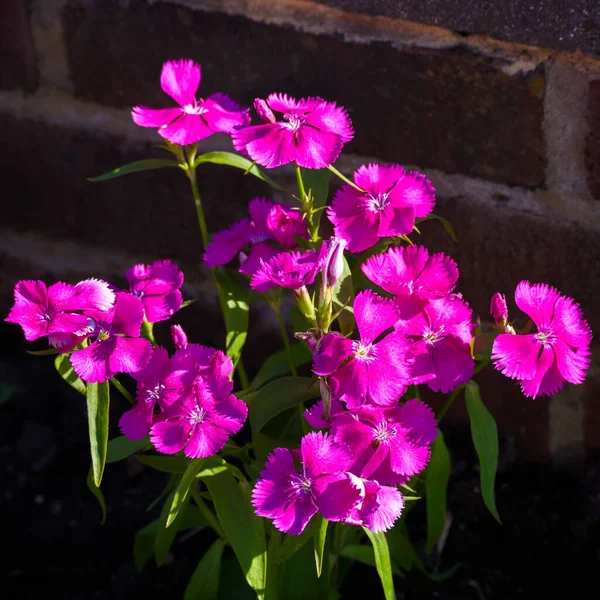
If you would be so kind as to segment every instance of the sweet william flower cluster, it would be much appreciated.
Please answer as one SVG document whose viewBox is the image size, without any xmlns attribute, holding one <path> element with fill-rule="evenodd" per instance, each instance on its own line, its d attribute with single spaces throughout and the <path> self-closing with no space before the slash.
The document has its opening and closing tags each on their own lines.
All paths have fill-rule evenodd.
<svg viewBox="0 0 600 600">
<path fill-rule="evenodd" d="M 477 371 L 491 361 L 502 374 L 518 381 L 524 394 L 532 398 L 556 394 L 565 383 L 582 384 L 590 361 L 591 332 L 577 303 L 546 284 L 523 281 L 516 287 L 515 302 L 523 315 L 511 322 L 505 296 L 498 292 L 491 300 L 492 323 L 479 322 L 458 290 L 459 270 L 453 259 L 442 253 L 433 254 L 412 240 L 422 223 L 434 217 L 435 190 L 425 176 L 394 164 L 365 164 L 348 180 L 333 165 L 355 133 L 346 109 L 319 97 L 299 98 L 276 92 L 253 103 L 259 124 L 252 124 L 249 110 L 221 92 L 198 98 L 201 67 L 189 59 L 164 64 L 160 80 L 162 88 L 178 105 L 171 109 L 133 108 L 134 123 L 157 129 L 191 183 L 204 245 L 204 265 L 215 271 L 227 329 L 227 352 L 190 342 L 180 325 L 171 326 L 172 354 L 153 339 L 152 323 L 169 320 L 182 306 L 183 273 L 169 260 L 137 265 L 126 271 L 127 290 L 94 278 L 74 284 L 21 281 L 15 285 L 15 304 L 6 320 L 21 326 L 28 342 L 47 336 L 49 345 L 68 357 L 74 372 L 89 387 L 110 381 L 121 388 L 116 375 L 128 374 L 137 382 L 133 406 L 120 416 L 119 428 L 131 441 L 146 440 L 157 452 L 197 459 L 232 453 L 243 466 L 236 475 L 252 482 L 250 501 L 256 514 L 271 520 L 277 530 L 299 536 L 318 512 L 328 522 L 365 527 L 375 535 L 390 530 L 402 515 L 441 438 L 439 421 L 462 389 L 468 389 Z M 281 327 L 288 366 L 269 377 L 275 381 L 287 371 L 297 383 L 298 364 L 281 310 L 284 293 L 296 299 L 302 324 L 294 334 L 311 352 L 305 396 L 282 430 L 268 432 L 275 443 L 260 457 L 258 420 L 278 416 L 288 404 L 285 397 L 269 397 L 269 382 L 257 387 L 248 380 L 241 361 L 241 346 L 229 343 L 247 334 L 230 311 L 240 311 L 249 298 L 273 307 Z M 261 196 L 249 200 L 248 216 L 209 237 L 199 194 L 197 142 L 215 133 L 228 134 L 239 155 L 221 152 L 216 162 L 240 167 L 270 182 L 257 165 L 268 169 L 286 165 L 295 170 L 299 192 L 288 205 Z M 330 172 L 344 180 L 329 206 L 307 183 Z M 419 397 L 420 385 L 451 397 L 438 415 Z M 230 439 L 242 429 L 250 412 L 249 440 L 240 447 Z M 334 236 L 323 241 L 319 224 L 324 215 Z M 289 431 L 303 431 L 290 441 Z M 189 462 L 196 474 L 201 463 Z M 212 497 L 218 515 L 220 500 Z M 247 574 L 249 585 L 260 588 Z M 485 426 L 472 420 L 472 428 Z"/>
</svg>

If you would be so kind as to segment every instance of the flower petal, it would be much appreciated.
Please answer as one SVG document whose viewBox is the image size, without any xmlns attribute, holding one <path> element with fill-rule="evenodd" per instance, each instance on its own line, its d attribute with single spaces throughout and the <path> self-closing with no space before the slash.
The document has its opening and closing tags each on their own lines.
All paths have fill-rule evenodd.
<svg viewBox="0 0 600 600">
<path fill-rule="evenodd" d="M 542 346 L 541 352 L 536 361 L 536 370 L 533 377 L 525 381 L 521 381 L 521 388 L 525 396 L 535 398 L 539 396 L 549 395 L 550 396 L 555 394 L 562 389 L 564 383 L 564 379 L 557 366 L 555 354 L 550 346 Z"/>
<path fill-rule="evenodd" d="M 436 438 L 438 433 L 437 422 L 434 414 L 431 408 L 423 402 L 415 398 L 407 401 L 404 405 L 394 409 L 394 420 L 401 423 L 403 428 L 407 429 L 406 434 L 409 439 L 416 444 L 425 445 L 431 444 Z"/>
<path fill-rule="evenodd" d="M 585 380 L 586 372 L 590 364 L 590 356 L 589 351 L 586 347 L 573 351 L 562 339 L 557 339 L 552 346 L 556 357 L 556 365 L 561 375 L 569 382 L 575 384 L 581 384 Z"/>
<path fill-rule="evenodd" d="M 199 141 L 208 137 L 214 133 L 206 123 L 201 115 L 181 112 L 178 118 L 168 125 L 161 127 L 157 130 L 162 137 L 177 145 L 188 145 Z"/>
<path fill-rule="evenodd" d="M 341 521 L 345 520 L 355 506 L 363 500 L 365 492 L 364 486 L 359 478 L 353 477 L 346 473 L 341 473 L 337 474 L 317 476 L 313 481 L 311 488 L 314 494 L 314 501 L 325 519 L 332 521 Z"/>
<path fill-rule="evenodd" d="M 540 349 L 540 345 L 537 341 L 534 334 L 524 335 L 500 334 L 494 341 L 492 349 L 492 359 L 496 368 L 506 376 L 513 379 L 524 380 L 532 379 L 536 373 L 536 362 Z"/>
<path fill-rule="evenodd" d="M 116 373 L 122 372 L 127 373 L 133 373 L 142 369 L 148 364 L 152 353 L 152 345 L 148 340 L 141 338 L 127 338 L 118 336 L 114 336 L 115 343 L 114 348 L 109 358 L 109 368 L 111 372 Z"/>
<path fill-rule="evenodd" d="M 397 332 L 392 332 L 381 341 L 373 346 L 377 359 L 367 363 L 369 382 L 368 396 L 373 403 L 382 406 L 394 405 L 406 390 L 410 378 L 411 362 L 407 356 L 409 348 L 407 339 L 401 334 Z"/>
<path fill-rule="evenodd" d="M 391 327 L 398 321 L 400 314 L 396 304 L 391 300 L 381 297 L 369 290 L 365 290 L 356 295 L 354 303 L 354 315 L 361 338 L 364 343 L 371 343 L 381 334 L 387 329 Z"/>
<path fill-rule="evenodd" d="M 176 290 L 171 293 L 166 295 L 146 295 L 143 299 L 143 303 L 146 319 L 149 323 L 153 323 L 161 321 L 167 320 L 176 312 L 180 309 L 183 301 L 181 292 Z"/>
<path fill-rule="evenodd" d="M 296 144 L 295 161 L 298 166 L 311 169 L 320 169 L 325 168 L 336 161 L 340 153 L 344 143 L 341 137 L 333 133 L 302 125 L 296 132 L 295 142 Z"/>
<path fill-rule="evenodd" d="M 448 394 L 458 386 L 468 382 L 473 374 L 474 368 L 474 361 L 471 355 L 470 346 L 455 338 L 448 336 L 436 344 L 433 350 L 432 357 L 436 375 L 435 379 L 427 380 L 428 387 L 434 391 L 441 391 Z"/>
<path fill-rule="evenodd" d="M 344 444 L 336 442 L 329 436 L 320 432 L 311 432 L 304 436 L 301 441 L 301 452 L 304 469 L 309 477 L 330 473 L 335 473 L 346 470 L 352 463 L 353 459 L 351 455 L 349 447 Z"/>
<path fill-rule="evenodd" d="M 151 128 L 165 128 L 182 116 L 183 112 L 180 108 L 153 109 L 145 106 L 135 106 L 131 112 L 133 122 L 139 126 Z"/>
<path fill-rule="evenodd" d="M 212 239 L 206 249 L 204 256 L 204 261 L 205 265 L 211 268 L 229 263 L 250 241 L 251 227 L 249 218 L 233 224 L 227 229 L 222 230 L 212 235 Z"/>
<path fill-rule="evenodd" d="M 515 292 L 515 300 L 519 309 L 528 315 L 532 319 L 539 329 L 544 329 L 549 326 L 553 318 L 555 306 L 561 297 L 559 292 L 554 288 L 545 284 L 540 283 L 531 285 L 530 281 L 520 281 Z"/>
<path fill-rule="evenodd" d="M 181 107 L 194 104 L 196 95 L 201 79 L 201 69 L 200 65 L 189 59 L 180 59 L 182 60 L 167 61 L 163 66 L 160 79 L 162 89 L 174 99 Z"/>
<path fill-rule="evenodd" d="M 70 361 L 76 374 L 84 381 L 91 383 L 105 382 L 117 373 L 111 369 L 109 362 L 110 356 L 116 344 L 116 337 L 112 337 L 102 342 L 96 341 L 84 348 L 74 352 L 70 357 Z"/>
<path fill-rule="evenodd" d="M 315 355 L 313 365 L 313 372 L 320 376 L 330 375 L 353 353 L 353 345 L 351 340 L 336 332 L 332 332 L 325 335 L 320 341 L 318 353 Z"/>
<path fill-rule="evenodd" d="M 139 440 L 148 434 L 152 425 L 154 409 L 154 403 L 142 401 L 122 415 L 119 421 L 119 428 L 123 434 L 132 440 Z"/>
<path fill-rule="evenodd" d="M 183 419 L 157 422 L 152 427 L 150 431 L 150 439 L 155 448 L 161 453 L 170 454 L 175 454 L 182 450 L 188 441 L 191 429 L 191 425 Z"/>
</svg>

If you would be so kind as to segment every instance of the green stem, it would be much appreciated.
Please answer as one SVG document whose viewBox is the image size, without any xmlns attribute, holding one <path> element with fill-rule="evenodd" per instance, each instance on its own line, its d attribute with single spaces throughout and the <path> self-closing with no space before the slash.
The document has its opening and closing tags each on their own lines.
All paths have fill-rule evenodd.
<svg viewBox="0 0 600 600">
<path fill-rule="evenodd" d="M 131 395 L 118 380 L 116 377 L 111 377 L 110 381 L 113 385 L 125 398 L 130 404 L 134 405 L 135 403 L 133 398 Z"/>
<path fill-rule="evenodd" d="M 242 389 L 246 389 L 250 386 L 248 377 L 243 364 L 240 357 L 237 363 L 236 370 L 240 380 L 240 384 Z"/>
<path fill-rule="evenodd" d="M 327 168 L 334 174 L 338 177 L 343 181 L 351 186 L 360 192 L 364 192 L 366 190 L 364 190 L 358 186 L 353 182 L 347 178 L 334 167 L 332 166 L 334 165 L 329 165 Z"/>
<path fill-rule="evenodd" d="M 305 190 L 304 184 L 300 167 L 297 165 L 295 165 L 295 170 L 297 182 L 298 187 L 300 195 L 300 200 L 302 205 L 305 206 L 307 202 L 307 198 Z"/>
<path fill-rule="evenodd" d="M 456 387 L 448 398 L 436 417 L 439 425 L 442 419 L 451 407 L 461 391 L 464 389 L 465 385 L 461 385 Z"/>
<path fill-rule="evenodd" d="M 291 372 L 293 376 L 297 376 L 297 371 L 293 359 L 292 350 L 286 327 L 280 309 L 279 300 L 275 301 L 269 301 L 277 317 L 280 328 L 281 333 L 285 347 Z"/>
<path fill-rule="evenodd" d="M 200 511 L 209 524 L 218 535 L 223 539 L 227 540 L 225 534 L 217 520 L 204 501 L 200 495 L 197 488 L 195 484 L 191 484 L 190 491 L 193 498 Z"/>
<path fill-rule="evenodd" d="M 196 173 L 195 168 L 191 167 L 186 171 L 191 184 L 195 207 L 196 207 L 197 217 L 201 233 L 203 244 L 203 248 L 207 247 L 209 239 L 209 235 L 199 192 L 196 179 Z"/>
</svg>

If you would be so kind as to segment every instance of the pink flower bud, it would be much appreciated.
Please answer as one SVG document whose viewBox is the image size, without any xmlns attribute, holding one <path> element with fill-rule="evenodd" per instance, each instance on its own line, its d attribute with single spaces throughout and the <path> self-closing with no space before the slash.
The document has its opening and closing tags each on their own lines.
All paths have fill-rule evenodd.
<svg viewBox="0 0 600 600">
<path fill-rule="evenodd" d="M 346 240 L 333 236 L 329 242 L 328 254 L 323 272 L 323 282 L 325 287 L 334 287 L 339 280 L 344 270 L 344 260 L 343 256 L 344 250 L 347 244 Z"/>
<path fill-rule="evenodd" d="M 183 329 L 180 325 L 172 325 L 170 328 L 171 336 L 177 350 L 187 348 L 188 342 L 187 336 Z"/>
<path fill-rule="evenodd" d="M 491 301 L 490 312 L 496 324 L 505 327 L 507 323 L 508 319 L 508 311 L 506 302 L 506 298 L 503 294 L 495 293 L 492 297 Z"/>
<path fill-rule="evenodd" d="M 275 123 L 276 119 L 273 113 L 265 100 L 258 98 L 254 102 L 254 107 L 261 121 L 266 124 L 269 123 Z"/>
</svg>

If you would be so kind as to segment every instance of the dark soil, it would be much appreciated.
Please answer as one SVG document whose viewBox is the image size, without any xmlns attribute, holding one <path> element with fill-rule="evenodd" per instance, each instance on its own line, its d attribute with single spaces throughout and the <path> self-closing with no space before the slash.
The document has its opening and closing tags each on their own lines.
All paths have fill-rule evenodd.
<svg viewBox="0 0 600 600">
<path fill-rule="evenodd" d="M 107 466 L 103 486 L 108 508 L 107 524 L 100 526 L 100 508 L 84 484 L 90 464 L 84 399 L 55 376 L 51 357 L 33 357 L 25 354 L 25 344 L 16 326 L 1 324 L 0 382 L 12 390 L 11 397 L 0 405 L 1 558 L 0 567 L 4 598 L 39 599 L 53 596 L 71 600 L 95 598 L 129 599 L 181 598 L 188 579 L 212 537 L 206 532 L 179 535 L 166 565 L 159 569 L 151 563 L 141 574 L 136 572 L 131 558 L 134 533 L 157 516 L 157 511 L 145 511 L 166 483 L 166 476 L 128 461 Z M 423 557 L 429 569 L 443 571 L 460 562 L 461 566 L 454 576 L 442 583 L 432 583 L 416 571 L 397 581 L 398 597 L 413 600 L 426 598 L 487 600 L 515 598 L 546 599 L 568 591 L 571 598 L 580 590 L 598 591 L 597 572 L 600 562 L 600 464 L 593 456 L 580 469 L 558 470 L 546 465 L 505 463 L 497 479 L 497 505 L 504 524 L 499 526 L 486 510 L 480 497 L 477 464 L 468 429 L 458 426 L 444 429 L 453 460 L 449 507 L 454 519 L 440 556 Z M 342 585 L 342 598 L 381 598 L 380 586 L 375 570 L 356 564 Z M 418 550 L 423 551 L 422 507 L 416 507 L 407 522 Z M 126 406 L 117 399 L 112 401 L 113 424 Z M 230 581 L 230 597 L 239 597 Z"/>
</svg>

